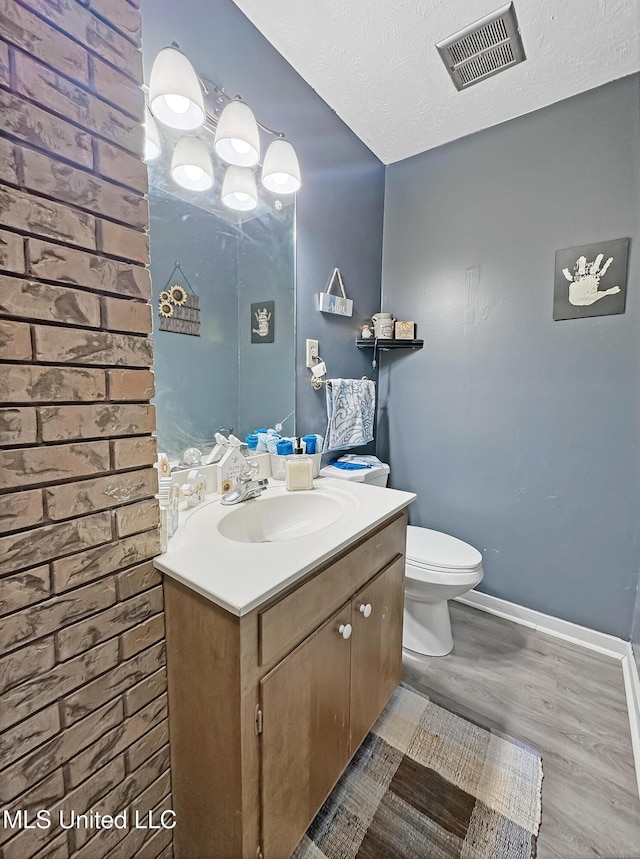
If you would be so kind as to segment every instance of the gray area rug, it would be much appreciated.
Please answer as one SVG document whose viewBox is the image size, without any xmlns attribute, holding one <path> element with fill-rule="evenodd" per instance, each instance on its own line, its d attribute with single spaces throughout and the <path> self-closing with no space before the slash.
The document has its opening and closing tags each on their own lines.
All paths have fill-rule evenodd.
<svg viewBox="0 0 640 859">
<path fill-rule="evenodd" d="M 396 692 L 297 847 L 292 859 L 487 859 L 529 859 L 534 856 L 541 815 L 542 762 L 539 753 L 506 735 L 489 731 L 438 706 L 428 698 L 401 685 Z"/>
</svg>

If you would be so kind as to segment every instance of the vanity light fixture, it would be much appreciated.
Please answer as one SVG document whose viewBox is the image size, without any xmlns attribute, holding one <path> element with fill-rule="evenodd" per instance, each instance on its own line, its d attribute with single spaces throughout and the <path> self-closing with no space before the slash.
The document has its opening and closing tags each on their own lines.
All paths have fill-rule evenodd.
<svg viewBox="0 0 640 859">
<path fill-rule="evenodd" d="M 251 168 L 232 165 L 227 168 L 223 183 L 221 197 L 224 205 L 237 211 L 249 211 L 256 208 L 258 197 L 255 177 Z"/>
<path fill-rule="evenodd" d="M 222 183 L 221 195 L 223 204 L 230 209 L 247 212 L 256 208 L 259 200 L 256 178 L 259 168 L 262 186 L 271 193 L 280 196 L 293 195 L 301 187 L 300 170 L 295 151 L 283 134 L 273 131 L 257 121 L 250 107 L 238 96 L 233 100 L 217 85 L 200 77 L 177 44 L 159 51 L 153 64 L 149 88 L 143 87 L 149 96 L 145 127 L 145 161 L 157 159 L 164 149 L 166 154 L 160 167 L 161 175 L 166 170 L 172 149 L 170 172 L 172 180 L 189 191 L 206 192 L 215 184 L 212 162 L 223 161 L 228 165 Z M 260 164 L 261 136 L 271 140 L 262 165 Z M 282 208 L 282 200 L 272 202 L 276 209 Z M 193 132 L 179 137 L 180 131 Z"/>
<path fill-rule="evenodd" d="M 258 127 L 253 113 L 248 105 L 237 98 L 227 104 L 220 116 L 216 129 L 214 145 L 218 156 L 231 165 L 250 167 L 254 166 L 258 163 L 260 155 L 260 147 Z"/>
<path fill-rule="evenodd" d="M 144 160 L 149 161 L 158 158 L 161 153 L 160 137 L 156 123 L 148 107 L 145 112 L 145 149 Z"/>
<path fill-rule="evenodd" d="M 193 136 L 184 136 L 179 139 L 172 158 L 171 173 L 172 177 L 176 183 L 187 189 L 197 191 L 205 191 L 213 186 L 213 170 L 209 154 L 202 140 Z"/>
<path fill-rule="evenodd" d="M 165 47 L 157 54 L 152 68 L 149 89 L 149 105 L 154 116 L 168 126 L 182 130 L 195 130 L 203 125 L 206 118 L 202 88 L 195 70 L 185 55 L 176 47 Z"/>
<path fill-rule="evenodd" d="M 301 187 L 300 176 L 300 171 L 297 157 L 292 145 L 281 136 L 272 141 L 266 153 L 262 170 L 262 184 L 270 191 L 281 194 L 289 194 L 294 193 Z"/>
</svg>

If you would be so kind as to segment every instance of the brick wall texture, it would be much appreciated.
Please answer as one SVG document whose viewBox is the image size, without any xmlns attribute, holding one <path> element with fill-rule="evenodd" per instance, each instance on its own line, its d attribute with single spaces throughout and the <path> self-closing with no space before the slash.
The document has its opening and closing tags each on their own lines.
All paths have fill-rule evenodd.
<svg viewBox="0 0 640 859">
<path fill-rule="evenodd" d="M 172 855 L 171 830 L 134 828 L 134 811 L 146 822 L 171 808 L 162 588 L 151 560 L 159 551 L 155 458 L 151 324 L 146 166 L 142 163 L 144 98 L 141 89 L 140 19 L 139 0 L 0 0 L 0 856 L 4 859 L 129 859 L 166 859 Z M 93 810 L 103 814 L 128 813 L 127 829 L 59 828 L 59 819 Z M 51 812 L 51 828 L 11 827 L 2 812 L 26 812 L 31 826 L 42 808 Z"/>
</svg>

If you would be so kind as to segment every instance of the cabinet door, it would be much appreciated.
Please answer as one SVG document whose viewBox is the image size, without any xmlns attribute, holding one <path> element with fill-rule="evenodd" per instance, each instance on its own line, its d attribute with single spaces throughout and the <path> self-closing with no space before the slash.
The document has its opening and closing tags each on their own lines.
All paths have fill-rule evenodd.
<svg viewBox="0 0 640 859">
<path fill-rule="evenodd" d="M 404 588 L 404 559 L 400 557 L 353 597 L 352 604 L 353 629 L 351 663 L 351 742 L 350 751 L 352 755 L 361 743 L 401 680 L 402 670 L 402 631 Z"/>
<path fill-rule="evenodd" d="M 272 670 L 260 683 L 263 724 L 261 757 L 262 765 L 262 848 L 265 859 L 282 859 L 289 856 L 349 761 L 349 709 L 351 608 L 349 603 L 333 615 L 326 623 Z"/>
</svg>

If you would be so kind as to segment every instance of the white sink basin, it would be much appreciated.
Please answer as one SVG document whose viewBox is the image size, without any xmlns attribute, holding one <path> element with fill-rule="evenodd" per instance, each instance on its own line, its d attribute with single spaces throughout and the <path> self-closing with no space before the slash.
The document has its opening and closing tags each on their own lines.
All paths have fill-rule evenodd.
<svg viewBox="0 0 640 859">
<path fill-rule="evenodd" d="M 245 543 L 268 543 L 292 540 L 318 531 L 336 522 L 346 510 L 341 498 L 311 491 L 303 493 L 298 492 L 261 497 L 250 501 L 242 502 L 219 521 L 217 527 L 221 535 L 233 541 Z"/>
<path fill-rule="evenodd" d="M 153 560 L 156 567 L 236 616 L 245 615 L 370 532 L 380 523 L 402 510 L 415 498 L 414 494 L 355 482 L 323 477 L 314 481 L 314 490 L 290 492 L 278 481 L 272 481 L 259 499 L 243 502 L 236 506 L 223 506 L 217 494 L 194 509 L 181 511 L 181 522 L 175 535 L 170 539 L 166 553 Z"/>
</svg>

